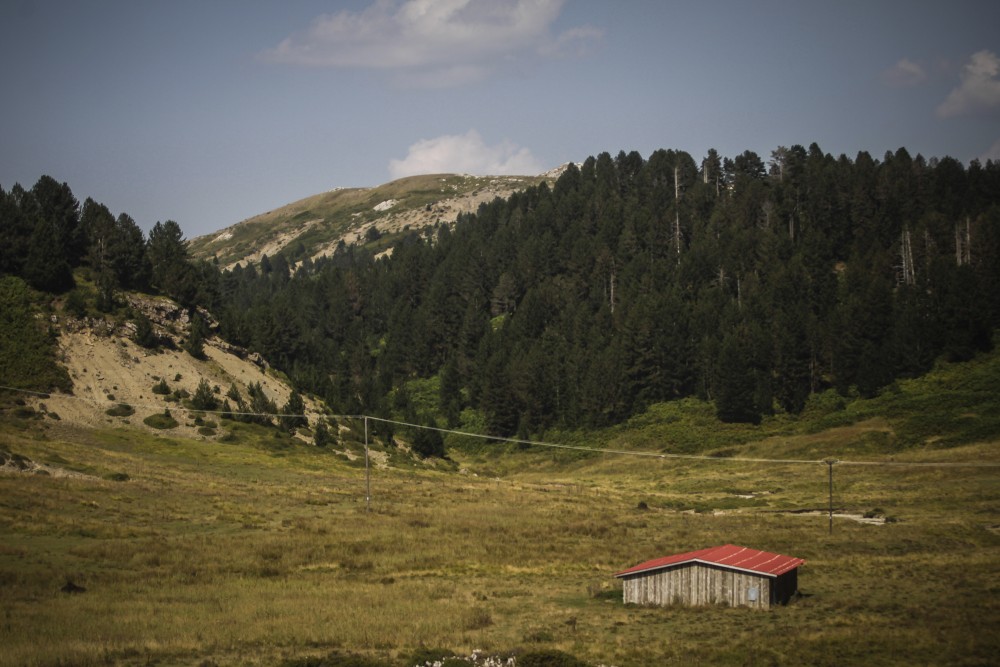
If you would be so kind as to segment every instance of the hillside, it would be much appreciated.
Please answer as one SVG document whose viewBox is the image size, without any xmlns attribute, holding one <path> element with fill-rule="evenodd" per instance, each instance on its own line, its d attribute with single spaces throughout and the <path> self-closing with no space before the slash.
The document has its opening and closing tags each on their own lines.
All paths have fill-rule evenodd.
<svg viewBox="0 0 1000 667">
<path fill-rule="evenodd" d="M 10 275 L 0 279 L 0 371 L 7 385 L 47 394 L 30 398 L 5 390 L 0 419 L 0 575 L 7 621 L 0 625 L 0 667 L 190 665 L 415 667 L 457 652 L 450 664 L 518 664 L 611 665 L 992 664 L 998 652 L 1000 527 L 997 445 L 1000 440 L 1000 353 L 992 343 L 982 350 L 966 345 L 969 319 L 962 309 L 996 264 L 987 253 L 995 218 L 981 215 L 972 230 L 980 264 L 952 269 L 944 251 L 919 291 L 866 276 L 864 258 L 848 256 L 842 273 L 788 242 L 783 262 L 812 268 L 773 274 L 769 301 L 753 274 L 722 292 L 707 246 L 666 247 L 657 276 L 678 295 L 661 304 L 626 260 L 639 238 L 625 228 L 617 256 L 588 246 L 615 240 L 601 224 L 636 223 L 646 189 L 629 206 L 589 196 L 573 179 L 590 178 L 586 168 L 562 181 L 489 206 L 430 241 L 407 238 L 386 261 L 348 254 L 293 276 L 278 271 L 206 273 L 153 251 L 154 278 L 191 271 L 219 301 L 185 306 L 140 290 L 100 290 L 101 266 L 80 262 L 70 291 L 54 296 Z M 874 319 L 881 347 L 854 357 L 858 365 L 914 349 L 929 358 L 881 384 L 805 387 L 797 411 L 772 408 L 749 420 L 720 421 L 719 395 L 677 394 L 674 340 L 697 342 L 704 368 L 767 380 L 767 347 L 750 349 L 758 365 L 750 367 L 712 331 L 746 332 L 753 309 L 788 325 L 790 314 L 818 312 L 783 289 L 810 277 L 844 280 L 843 294 L 831 294 L 827 318 L 774 350 L 783 354 L 815 337 L 818 359 L 843 334 L 868 334 Z M 804 558 L 797 600 L 763 614 L 718 606 L 651 608 L 624 605 L 615 572 L 650 558 L 729 542 Z M 306 399 L 309 426 L 290 430 L 188 408 L 200 382 L 248 397 L 253 386 L 277 406 L 292 396 L 284 371 L 340 412 L 431 423 L 500 436 L 496 416 L 539 443 L 448 433 L 442 444 L 448 458 L 411 456 L 420 435 L 441 431 L 342 417 L 324 423 L 334 435 L 317 447 L 319 404 Z M 614 394 L 616 370 L 643 392 L 620 414 L 601 413 Z M 919 314 L 934 338 L 912 340 L 912 318 L 877 319 L 894 309 Z M 773 369 L 807 379 L 811 366 L 791 367 L 783 355 Z M 202 360 L 189 352 L 199 325 L 206 329 Z M 658 332 L 687 316 L 692 328 L 660 338 Z M 138 345 L 147 319 L 159 341 L 153 348 Z M 572 418 L 540 420 L 546 400 Z M 940 296 L 909 311 L 907 298 L 935 294 Z M 370 434 L 377 465 L 363 466 Z M 631 358 L 607 353 L 624 339 Z M 825 385 L 839 367 L 823 364 Z M 852 301 L 860 285 L 871 304 Z M 767 326 L 758 341 L 784 330 Z M 578 337 L 567 349 L 562 332 Z"/>
<path fill-rule="evenodd" d="M 1000 166 L 913 157 L 904 148 L 876 160 L 860 152 L 855 160 L 823 153 L 817 144 L 775 152 L 769 165 L 751 151 L 726 159 L 712 151 L 700 163 L 683 151 L 602 153 L 565 168 L 552 185 L 544 182 L 498 198 L 499 184 L 470 177 L 416 176 L 375 189 L 336 192 L 273 212 L 273 225 L 246 223 L 215 237 L 224 265 L 261 252 L 259 267 L 224 269 L 216 262 L 192 261 L 190 246 L 177 222 L 156 223 L 146 239 L 126 214 L 117 217 L 89 198 L 81 206 L 65 184 L 43 177 L 32 189 L 0 197 L 13 222 L 0 267 L 39 292 L 81 302 L 79 279 L 90 280 L 93 311 L 108 312 L 129 292 L 168 295 L 190 312 L 205 312 L 218 323 L 215 334 L 232 345 L 262 356 L 300 392 L 320 397 L 333 413 L 368 414 L 424 424 L 470 427 L 492 435 L 539 437 L 552 430 L 611 427 L 643 413 L 650 405 L 695 399 L 712 403 L 719 421 L 756 424 L 772 416 L 800 414 L 811 398 L 832 389 L 842 396 L 875 396 L 895 382 L 920 376 L 941 360 L 962 361 L 993 349 L 993 331 L 1000 328 Z M 442 196 L 492 198 L 452 224 L 429 224 L 454 211 Z M 22 385 L 47 390 L 66 380 L 54 377 L 41 383 L 18 370 Z M 38 358 L 45 356 L 42 330 L 30 348 Z M 435 400 L 412 401 L 416 385 Z"/>
<path fill-rule="evenodd" d="M 717 155 L 700 165 L 686 153 L 662 149 L 649 156 L 604 153 L 566 169 L 551 187 L 539 185 L 489 203 L 451 226 L 342 252 L 291 271 L 286 260 L 259 269 L 223 272 L 204 302 L 229 340 L 261 353 L 303 390 L 319 395 L 337 412 L 388 415 L 452 426 L 475 422 L 491 434 L 532 437 L 548 430 L 616 425 L 656 403 L 692 398 L 712 401 L 721 421 L 755 423 L 771 415 L 800 413 L 810 396 L 827 390 L 873 396 L 896 380 L 921 375 L 939 359 L 962 360 L 993 347 L 993 330 L 1000 327 L 998 210 L 1000 168 L 963 170 L 955 161 L 913 159 L 902 150 L 880 163 L 861 153 L 855 161 L 826 155 L 816 146 L 793 148 L 784 167 L 767 172 L 763 160 L 749 151 L 731 160 Z M 437 402 L 418 406 L 408 401 L 410 383 L 438 382 Z"/>
<path fill-rule="evenodd" d="M 998 352 L 961 364 L 945 364 L 872 400 L 816 397 L 798 419 L 719 427 L 709 406 L 692 400 L 659 405 L 619 428 L 568 435 L 573 445 L 618 450 L 601 454 L 485 441 L 470 449 L 452 441 L 453 471 L 433 470 L 393 456 L 366 481 L 363 469 L 335 452 L 275 437 L 272 429 L 236 423 L 225 441 L 153 433 L 132 423 L 71 427 L 60 421 L 0 413 L 0 572 L 8 618 L 0 627 L 0 666 L 81 665 L 236 665 L 414 667 L 456 652 L 451 664 L 484 664 L 485 655 L 516 658 L 516 664 L 616 665 L 623 667 L 676 664 L 744 665 L 759 658 L 772 665 L 913 664 L 991 665 L 997 652 L 1000 489 L 996 482 Z M 804 558 L 797 600 L 764 613 L 716 606 L 655 608 L 624 605 L 615 572 L 648 558 L 728 542 Z M 113 346 L 93 340 L 103 380 L 80 382 L 102 392 L 118 381 L 115 345 L 138 357 L 137 350 L 111 338 Z M 686 443 L 708 445 L 716 457 L 680 459 L 622 454 Z M 827 455 L 883 465 L 835 465 L 832 532 L 827 518 Z M 345 446 L 356 451 L 363 437 L 359 424 L 344 423 Z M 139 361 L 175 371 L 179 357 Z M 746 460 L 755 458 L 803 458 L 799 464 Z"/>
<path fill-rule="evenodd" d="M 478 176 L 447 174 L 412 176 L 371 188 L 340 188 L 306 198 L 253 217 L 212 234 L 191 239 L 189 248 L 194 259 L 217 257 L 221 266 L 229 268 L 240 262 L 256 263 L 265 255 L 272 257 L 280 253 L 293 261 L 330 255 L 341 241 L 348 245 L 381 240 L 383 246 L 406 230 L 418 230 L 438 224 L 453 224 L 460 214 L 476 212 L 480 205 L 496 198 L 507 198 L 513 193 L 544 181 L 553 182 L 562 170 L 557 169 L 539 176 Z"/>
<path fill-rule="evenodd" d="M 116 309 L 102 313 L 86 306 L 95 296 L 93 286 L 80 287 L 74 296 L 89 294 L 75 307 L 70 297 L 54 298 L 36 293 L 31 297 L 17 280 L 8 278 L 3 281 L 5 322 L 0 361 L 5 387 L 36 388 L 30 392 L 5 391 L 0 406 L 37 415 L 55 433 L 87 429 L 120 428 L 204 440 L 223 437 L 227 431 L 219 426 L 219 414 L 192 403 L 201 383 L 212 389 L 209 401 L 221 409 L 229 393 L 238 392 L 241 398 L 259 387 L 262 397 L 274 405 L 270 412 L 288 403 L 293 391 L 289 383 L 260 356 L 225 342 L 211 332 L 217 326 L 203 310 L 197 316 L 207 320 L 209 331 L 197 356 L 190 351 L 193 328 L 191 312 L 167 298 L 134 292 L 122 293 Z M 314 415 L 319 412 L 316 402 L 306 397 L 303 408 Z M 170 413 L 176 424 L 156 422 L 155 416 Z M 142 341 L 140 319 L 149 325 L 148 340 Z M 40 393 L 46 387 L 57 389 Z"/>
<path fill-rule="evenodd" d="M 237 665 L 412 667 L 481 649 L 504 664 L 687 665 L 993 664 L 998 651 L 1000 364 L 995 335 L 1000 326 L 1000 165 L 965 169 L 953 161 L 912 159 L 902 150 L 880 162 L 827 155 L 795 146 L 771 173 L 753 153 L 702 162 L 676 151 L 598 156 L 567 168 L 555 182 L 494 199 L 453 224 L 406 234 L 403 209 L 437 216 L 441 189 L 431 177 L 372 192 L 342 192 L 339 213 L 320 216 L 318 203 L 292 210 L 280 260 L 226 271 L 192 259 L 177 222 L 154 225 L 147 242 L 133 221 L 44 177 L 29 191 L 0 194 L 9 238 L 0 253 L 0 579 L 6 615 L 0 626 L 0 666 Z M 653 608 L 625 606 L 614 573 L 643 560 L 729 542 L 803 558 L 798 600 L 764 614 L 713 606 Z M 366 242 L 289 270 L 337 216 Z M 257 244 L 251 228 L 236 228 L 227 242 Z"/>
<path fill-rule="evenodd" d="M 62 322 L 66 326 L 58 339 L 59 355 L 73 382 L 73 395 L 54 393 L 43 401 L 48 412 L 57 414 L 64 425 L 95 427 L 113 427 L 128 426 L 151 432 L 158 431 L 142 423 L 151 414 L 172 410 L 180 424 L 169 431 L 169 435 L 203 439 L 207 436 L 198 433 L 199 425 L 195 424 L 171 393 L 193 395 L 202 379 L 218 389 L 220 402 L 229 386 L 234 385 L 245 394 L 250 383 L 258 383 L 278 405 L 285 404 L 291 393 L 291 387 L 273 372 L 268 373 L 266 363 L 256 355 L 249 355 L 213 337 L 207 340 L 204 349 L 205 359 L 196 359 L 177 345 L 154 351 L 148 350 L 135 343 L 129 327 L 108 326 L 102 321 L 83 323 L 71 320 Z M 119 417 L 108 415 L 106 411 L 120 404 L 127 404 L 135 410 L 135 414 Z M 164 379 L 171 390 L 169 395 L 156 395 L 151 388 Z"/>
</svg>

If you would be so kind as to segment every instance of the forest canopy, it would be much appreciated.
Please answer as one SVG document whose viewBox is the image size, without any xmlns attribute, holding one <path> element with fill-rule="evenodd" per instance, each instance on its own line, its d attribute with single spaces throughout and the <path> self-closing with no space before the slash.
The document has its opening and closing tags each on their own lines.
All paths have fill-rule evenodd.
<svg viewBox="0 0 1000 667">
<path fill-rule="evenodd" d="M 1000 164 L 911 157 L 904 148 L 876 160 L 866 153 L 835 158 L 813 146 L 778 147 L 766 162 L 751 150 L 727 159 L 712 151 L 699 163 L 682 151 L 604 153 L 568 168 L 551 187 L 543 184 L 490 204 L 448 226 L 401 234 L 387 256 L 343 244 L 332 255 L 296 264 L 280 254 L 228 271 L 190 260 L 177 223 L 158 223 L 146 241 L 128 216 L 115 217 L 89 199 L 81 210 L 67 187 L 45 177 L 31 190 L 0 191 L 0 273 L 18 275 L 38 289 L 58 291 L 72 287 L 72 267 L 85 265 L 97 273 L 110 298 L 120 289 L 159 290 L 190 306 L 203 305 L 218 319 L 220 336 L 258 352 L 289 376 L 299 390 L 319 395 L 337 413 L 405 416 L 409 422 L 460 424 L 465 410 L 478 411 L 490 433 L 530 435 L 555 427 L 599 426 L 618 422 L 654 403 L 695 396 L 713 400 L 722 420 L 754 422 L 775 411 L 800 412 L 811 393 L 830 388 L 870 396 L 900 378 L 922 374 L 938 359 L 963 360 L 991 347 L 1000 313 Z M 406 387 L 416 379 L 434 379 L 438 404 L 415 406 Z M 31 258 L 42 254 L 60 259 L 39 267 Z"/>
<path fill-rule="evenodd" d="M 638 153 L 601 154 L 569 167 L 551 189 L 545 184 L 488 205 L 431 235 L 413 232 L 396 242 L 391 256 L 377 260 L 355 246 L 293 270 L 284 260 L 221 273 L 212 306 L 226 338 L 259 351 L 293 378 L 300 388 L 319 394 L 339 411 L 381 413 L 411 410 L 400 387 L 413 378 L 439 378 L 438 415 L 457 425 L 463 408 L 481 410 L 490 433 L 527 435 L 555 427 L 617 423 L 654 402 L 697 396 L 716 401 L 720 419 L 753 422 L 775 411 L 800 412 L 809 394 L 829 387 L 870 396 L 897 378 L 922 374 L 941 356 L 960 361 L 992 346 L 992 331 L 1000 322 L 1000 165 L 912 158 L 903 148 L 878 162 L 868 155 L 834 158 L 815 146 L 776 149 L 768 164 L 751 151 L 728 160 L 711 151 L 699 165 L 685 152 L 658 150 L 644 160 Z"/>
</svg>

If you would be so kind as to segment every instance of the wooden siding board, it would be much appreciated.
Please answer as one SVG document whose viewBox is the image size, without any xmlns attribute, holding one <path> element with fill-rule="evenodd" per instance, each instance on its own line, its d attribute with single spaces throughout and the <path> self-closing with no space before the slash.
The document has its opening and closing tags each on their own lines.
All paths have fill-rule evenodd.
<svg viewBox="0 0 1000 667">
<path fill-rule="evenodd" d="M 700 605 L 723 604 L 731 606 L 747 606 L 755 608 L 768 608 L 777 596 L 784 595 L 785 588 L 790 584 L 794 586 L 795 582 L 787 579 L 783 581 L 780 590 L 769 577 L 698 563 L 694 563 L 626 577 L 623 582 L 623 601 L 628 604 L 649 605 L 664 605 L 677 604 Z M 756 600 L 751 600 L 749 590 L 757 587 Z"/>
</svg>

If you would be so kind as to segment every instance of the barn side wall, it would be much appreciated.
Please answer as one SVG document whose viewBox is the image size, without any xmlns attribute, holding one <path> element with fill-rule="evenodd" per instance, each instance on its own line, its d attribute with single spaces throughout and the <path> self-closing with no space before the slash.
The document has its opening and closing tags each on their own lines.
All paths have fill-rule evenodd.
<svg viewBox="0 0 1000 667">
<path fill-rule="evenodd" d="M 775 578 L 771 587 L 771 604 L 787 604 L 798 589 L 797 584 L 797 567 Z"/>
<path fill-rule="evenodd" d="M 653 605 L 668 605 L 672 604 L 703 605 L 719 604 L 767 609 L 774 598 L 771 579 L 766 576 L 695 563 L 681 565 L 648 573 L 639 573 L 623 579 L 623 599 L 626 604 Z M 756 589 L 756 600 L 752 600 L 751 589 Z"/>
</svg>

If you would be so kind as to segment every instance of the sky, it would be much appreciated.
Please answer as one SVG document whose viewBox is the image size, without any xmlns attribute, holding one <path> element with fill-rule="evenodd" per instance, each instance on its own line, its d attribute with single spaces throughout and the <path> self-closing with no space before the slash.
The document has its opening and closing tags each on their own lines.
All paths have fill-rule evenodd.
<svg viewBox="0 0 1000 667">
<path fill-rule="evenodd" d="M 710 148 L 729 158 L 751 149 L 767 161 L 776 147 L 816 143 L 833 156 L 867 151 L 876 159 L 903 146 L 912 155 L 1000 161 L 1000 2 L 941 0 L 376 0 L 0 0 L 0 188 L 30 187 L 43 173 L 68 184 L 80 201 L 88 197 L 131 216 L 147 231 L 158 221 L 176 220 L 188 239 L 207 234 L 290 202 L 338 187 L 370 187 L 414 173 L 532 174 L 603 152 L 685 150 L 699 162 Z"/>
</svg>

